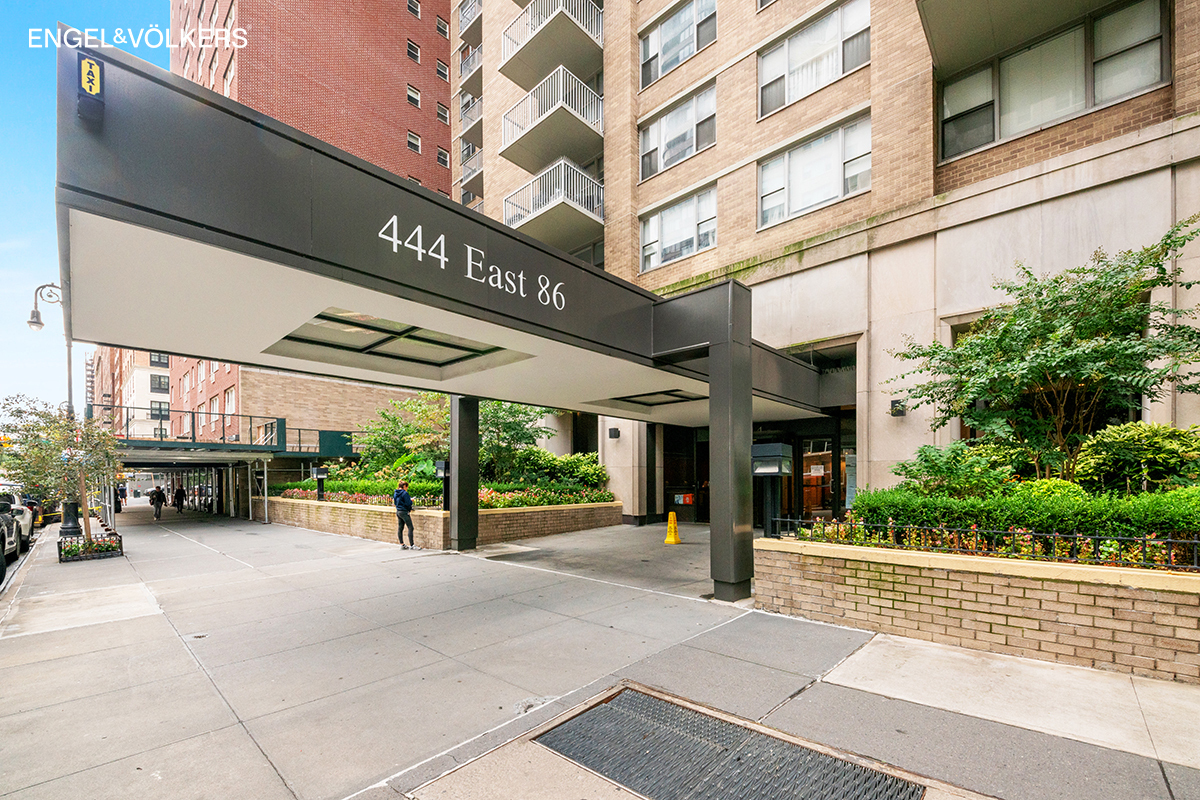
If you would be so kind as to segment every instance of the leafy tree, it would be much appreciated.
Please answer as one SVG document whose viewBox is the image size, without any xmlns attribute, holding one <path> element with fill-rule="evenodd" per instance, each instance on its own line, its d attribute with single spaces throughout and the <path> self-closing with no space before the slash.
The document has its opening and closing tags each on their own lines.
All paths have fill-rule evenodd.
<svg viewBox="0 0 1200 800">
<path fill-rule="evenodd" d="M 1200 235 L 1198 214 L 1172 227 L 1157 244 L 1111 256 L 1098 249 L 1087 264 L 1055 275 L 1040 276 L 1018 263 L 1019 278 L 994 284 L 1009 296 L 1011 303 L 989 310 L 953 346 L 909 340 L 905 348 L 892 354 L 918 366 L 893 381 L 924 375 L 925 381 L 903 391 L 906 407 L 931 406 L 936 412 L 931 426 L 936 429 L 958 417 L 980 433 L 980 440 L 1011 443 L 1028 450 L 1037 475 L 1072 479 L 1084 438 L 1113 420 L 1139 410 L 1143 399 L 1156 400 L 1171 388 L 1188 393 L 1200 393 L 1200 374 L 1190 366 L 1200 361 L 1200 331 L 1186 323 L 1196 312 L 1151 299 L 1153 290 L 1193 285 L 1180 281 L 1180 269 L 1172 262 L 1186 244 Z"/>
<path fill-rule="evenodd" d="M 65 411 L 28 397 L 16 395 L 0 400 L 0 432 L 11 439 L 12 444 L 4 463 L 7 474 L 31 494 L 51 504 L 77 494 L 81 472 L 85 485 L 94 489 L 106 481 L 113 481 L 120 468 L 116 455 L 117 442 L 111 430 L 86 420 L 71 417 Z"/>
<path fill-rule="evenodd" d="M 390 407 L 379 410 L 380 419 L 361 425 L 362 432 L 355 437 L 362 446 L 362 458 L 372 472 L 393 466 L 410 455 L 420 461 L 448 459 L 450 443 L 450 423 L 449 404 L 445 395 L 433 392 L 422 392 L 416 397 L 401 401 L 390 401 Z M 554 430 L 541 424 L 544 417 L 555 412 L 551 409 L 497 401 L 480 402 L 480 467 L 483 477 L 495 480 L 509 477 L 513 471 L 518 450 L 536 445 L 537 440 L 554 436 Z"/>
</svg>

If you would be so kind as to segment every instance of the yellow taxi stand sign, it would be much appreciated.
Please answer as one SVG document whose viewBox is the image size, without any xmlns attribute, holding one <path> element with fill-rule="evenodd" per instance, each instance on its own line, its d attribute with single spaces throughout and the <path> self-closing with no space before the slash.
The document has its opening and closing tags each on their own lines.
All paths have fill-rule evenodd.
<svg viewBox="0 0 1200 800">
<path fill-rule="evenodd" d="M 669 545 L 682 543 L 679 537 L 677 520 L 675 512 L 669 512 L 667 528 L 667 536 L 663 544 Z"/>
</svg>

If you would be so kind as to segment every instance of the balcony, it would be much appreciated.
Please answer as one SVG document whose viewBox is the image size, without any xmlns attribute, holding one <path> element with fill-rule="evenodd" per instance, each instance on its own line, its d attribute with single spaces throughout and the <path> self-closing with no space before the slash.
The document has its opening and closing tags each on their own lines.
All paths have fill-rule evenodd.
<svg viewBox="0 0 1200 800">
<path fill-rule="evenodd" d="M 460 110 L 461 132 L 461 138 L 478 148 L 482 147 L 482 114 L 483 110 L 482 103 L 482 98 L 477 98 L 468 106 Z"/>
<path fill-rule="evenodd" d="M 503 144 L 499 154 L 530 172 L 535 173 L 559 157 L 565 157 L 577 163 L 587 162 L 603 150 L 602 98 L 564 67 L 559 66 L 503 116 Z"/>
<path fill-rule="evenodd" d="M 477 48 L 481 45 L 482 33 L 482 0 L 465 0 L 458 6 L 460 39 L 473 48 Z"/>
<path fill-rule="evenodd" d="M 460 90 L 478 98 L 482 93 L 482 48 L 475 48 L 460 61 Z"/>
<path fill-rule="evenodd" d="M 462 176 L 461 185 L 463 189 L 481 197 L 483 193 L 483 150 L 478 150 L 462 161 Z"/>
<path fill-rule="evenodd" d="M 566 251 L 571 251 L 601 236 L 603 232 L 603 186 L 567 159 L 561 159 L 504 199 L 504 223 L 534 238 Z"/>
<path fill-rule="evenodd" d="M 562 65 L 576 75 L 591 76 L 601 69 L 603 62 L 603 11 L 591 0 L 533 0 L 503 32 L 500 72 L 527 91 L 531 90 L 558 66 Z"/>
</svg>

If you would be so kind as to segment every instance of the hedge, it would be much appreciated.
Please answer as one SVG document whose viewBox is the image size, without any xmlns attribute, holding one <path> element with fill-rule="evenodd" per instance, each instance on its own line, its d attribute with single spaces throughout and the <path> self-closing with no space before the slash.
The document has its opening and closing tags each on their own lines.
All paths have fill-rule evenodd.
<svg viewBox="0 0 1200 800">
<path fill-rule="evenodd" d="M 862 491 L 856 494 L 851 514 L 854 520 L 868 524 L 937 527 L 999 531 L 1021 528 L 1035 532 L 1107 537 L 1141 537 L 1155 534 L 1187 539 L 1200 538 L 1200 486 L 1127 497 L 1112 495 L 1090 496 L 1074 487 L 1077 491 L 1040 492 L 1015 490 L 1010 495 L 981 498 L 953 498 L 941 496 L 923 496 L 902 488 Z"/>
<path fill-rule="evenodd" d="M 515 490 L 499 491 L 485 487 L 479 490 L 479 509 L 564 505 L 609 502 L 615 499 L 609 490 L 581 487 L 569 487 L 565 490 L 542 486 L 538 487 L 523 486 Z M 387 506 L 392 505 L 392 496 L 387 496 L 337 491 L 326 491 L 325 501 L 368 505 Z M 281 491 L 281 496 L 286 499 L 316 500 L 316 489 L 288 488 Z M 420 508 L 440 505 L 440 496 L 414 496 L 414 504 Z"/>
</svg>

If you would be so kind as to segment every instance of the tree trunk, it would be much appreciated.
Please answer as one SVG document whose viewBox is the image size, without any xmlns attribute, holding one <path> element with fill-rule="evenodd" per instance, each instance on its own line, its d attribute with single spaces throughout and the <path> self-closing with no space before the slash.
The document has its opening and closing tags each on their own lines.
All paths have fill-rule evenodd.
<svg viewBox="0 0 1200 800">
<path fill-rule="evenodd" d="M 90 530 L 90 508 L 87 498 L 84 477 L 84 470 L 81 468 L 79 472 L 79 488 L 81 512 L 86 547 L 90 549 L 93 543 Z"/>
</svg>

